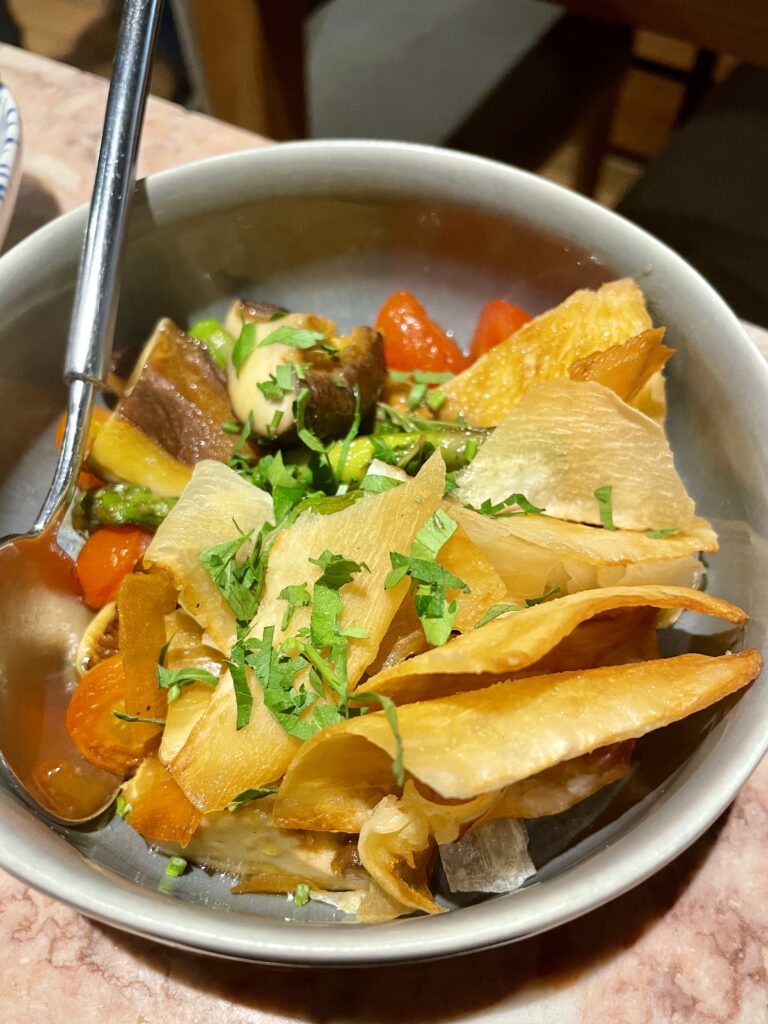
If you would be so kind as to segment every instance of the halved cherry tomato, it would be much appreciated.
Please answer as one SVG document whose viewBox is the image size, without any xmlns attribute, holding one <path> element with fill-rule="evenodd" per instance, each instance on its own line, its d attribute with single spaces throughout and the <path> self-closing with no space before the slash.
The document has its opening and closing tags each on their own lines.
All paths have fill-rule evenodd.
<svg viewBox="0 0 768 1024">
<path fill-rule="evenodd" d="M 85 457 L 88 457 L 94 439 L 101 427 L 111 414 L 109 410 L 101 407 L 95 407 L 92 412 L 85 449 Z M 103 482 L 100 478 L 86 470 L 81 470 L 78 479 L 78 489 L 83 490 L 100 486 Z M 66 411 L 61 416 L 57 424 L 56 439 L 57 449 L 62 446 L 67 417 Z"/>
<path fill-rule="evenodd" d="M 121 775 L 130 770 L 157 745 L 161 730 L 159 726 L 143 723 L 127 722 L 116 717 L 114 711 L 125 712 L 125 679 L 120 655 L 115 655 L 99 663 L 84 676 L 73 693 L 66 715 L 66 727 L 70 737 L 86 760 L 106 770 Z"/>
<path fill-rule="evenodd" d="M 76 565 L 77 573 L 83 591 L 86 604 L 93 609 L 99 609 L 116 598 L 120 584 L 124 576 L 133 569 L 152 539 L 153 533 L 131 526 L 106 526 L 99 529 L 87 540 L 78 557 Z"/>
<path fill-rule="evenodd" d="M 481 311 L 472 340 L 470 351 L 470 359 L 475 360 L 508 338 L 532 318 L 526 311 L 504 300 L 496 299 L 488 302 Z"/>
<path fill-rule="evenodd" d="M 403 371 L 416 370 L 439 372 L 447 371 L 458 373 L 468 365 L 468 361 L 456 344 L 442 328 L 430 318 L 421 303 L 408 291 L 393 293 L 383 304 L 376 321 L 376 328 L 384 335 L 386 361 L 389 368 Z"/>
</svg>

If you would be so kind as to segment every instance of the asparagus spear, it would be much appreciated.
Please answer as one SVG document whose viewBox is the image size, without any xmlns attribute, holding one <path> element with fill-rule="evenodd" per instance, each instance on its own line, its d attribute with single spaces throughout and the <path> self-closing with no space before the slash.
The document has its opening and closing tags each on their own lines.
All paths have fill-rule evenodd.
<svg viewBox="0 0 768 1024">
<path fill-rule="evenodd" d="M 198 321 L 189 330 L 189 335 L 202 343 L 207 348 L 212 359 L 222 369 L 226 368 L 227 359 L 235 344 L 235 340 L 219 321 L 211 318 Z"/>
<path fill-rule="evenodd" d="M 340 482 L 351 484 L 359 483 L 365 475 L 368 466 L 373 459 L 378 457 L 394 464 L 405 465 L 417 455 L 427 455 L 436 450 L 441 451 L 449 471 L 461 468 L 471 461 L 485 437 L 484 433 L 441 429 L 442 430 L 399 433 L 388 433 L 358 437 L 351 442 L 342 469 Z M 335 442 L 328 448 L 328 457 L 332 467 L 336 473 L 342 449 L 342 442 Z"/>
<path fill-rule="evenodd" d="M 157 496 L 146 487 L 125 483 L 114 483 L 82 492 L 73 509 L 73 522 L 77 530 L 89 532 L 103 525 L 136 525 L 153 529 L 158 527 L 176 503 L 177 498 Z"/>
</svg>

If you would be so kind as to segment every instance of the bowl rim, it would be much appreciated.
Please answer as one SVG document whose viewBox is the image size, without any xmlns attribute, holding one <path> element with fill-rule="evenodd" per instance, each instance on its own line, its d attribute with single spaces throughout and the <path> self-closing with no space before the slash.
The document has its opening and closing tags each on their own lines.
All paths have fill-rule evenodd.
<svg viewBox="0 0 768 1024">
<path fill-rule="evenodd" d="M 624 836 L 549 880 L 492 901 L 434 917 L 413 918 L 380 925 L 329 925 L 276 921 L 246 914 L 224 914 L 196 903 L 159 901 L 155 892 L 100 869 L 84 874 L 87 858 L 61 859 L 18 839 L 13 819 L 31 812 L 20 804 L 0 806 L 0 866 L 17 878 L 105 924 L 173 946 L 235 959 L 299 966 L 352 966 L 442 958 L 527 938 L 587 913 L 646 880 L 694 842 L 730 803 L 768 749 L 768 732 L 760 715 L 742 716 L 736 727 L 741 745 L 740 755 L 719 766 L 715 784 L 702 786 L 704 764 L 670 793 L 663 793 L 651 816 L 641 817 Z M 691 300 L 704 304 L 720 330 L 733 339 L 734 347 L 768 396 L 768 366 L 754 343 L 719 295 L 684 259 L 642 229 L 595 202 L 530 173 L 480 157 L 430 146 L 374 140 L 336 140 L 287 143 L 212 157 L 154 174 L 141 183 L 149 198 L 164 204 L 171 220 L 184 203 L 183 190 L 175 187 L 181 177 L 199 190 L 212 169 L 253 166 L 254 175 L 267 163 L 286 173 L 295 162 L 330 152 L 337 167 L 344 153 L 358 170 L 385 157 L 406 174 L 430 162 L 526 189 L 532 204 L 546 201 L 589 219 L 591 234 L 604 240 L 620 230 L 626 246 L 676 270 L 691 289 Z M 32 273 L 40 254 L 59 236 L 65 245 L 81 237 L 87 209 L 84 205 L 45 225 L 0 258 L 0 286 L 21 274 Z M 581 242 L 590 249 L 590 237 Z"/>
</svg>

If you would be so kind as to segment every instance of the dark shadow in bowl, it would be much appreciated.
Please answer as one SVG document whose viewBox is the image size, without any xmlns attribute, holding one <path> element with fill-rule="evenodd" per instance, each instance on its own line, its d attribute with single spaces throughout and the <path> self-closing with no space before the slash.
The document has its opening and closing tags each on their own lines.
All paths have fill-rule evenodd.
<svg viewBox="0 0 768 1024">
<path fill-rule="evenodd" d="M 98 924 L 93 925 L 150 970 L 228 1004 L 316 1024 L 342 1019 L 355 1024 L 375 1020 L 381 1024 L 448 1021 L 496 1007 L 512 999 L 528 1002 L 543 997 L 542 989 L 566 989 L 599 965 L 604 965 L 636 943 L 648 929 L 674 906 L 704 867 L 727 820 L 728 811 L 698 841 L 669 866 L 641 886 L 587 916 L 532 939 L 475 954 L 434 962 L 369 968 L 309 969 L 276 968 L 210 958 L 170 949 Z"/>
</svg>

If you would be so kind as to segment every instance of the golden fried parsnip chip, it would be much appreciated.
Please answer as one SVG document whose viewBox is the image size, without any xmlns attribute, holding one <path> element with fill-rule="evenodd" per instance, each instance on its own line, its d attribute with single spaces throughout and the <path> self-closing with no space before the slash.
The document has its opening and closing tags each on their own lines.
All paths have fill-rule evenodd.
<svg viewBox="0 0 768 1024">
<path fill-rule="evenodd" d="M 157 756 L 153 754 L 144 760 L 131 780 L 124 784 L 122 791 L 128 809 L 126 816 L 127 822 L 148 840 L 174 842 L 183 848 L 187 846 L 200 821 L 200 813 L 188 800 Z"/>
<path fill-rule="evenodd" d="M 695 516 L 687 529 L 660 537 L 649 536 L 646 531 L 618 529 L 613 531 L 555 518 L 547 515 L 515 515 L 493 518 L 470 510 L 455 501 L 446 501 L 443 506 L 494 564 L 494 553 L 509 537 L 545 549 L 548 553 L 598 566 L 619 566 L 681 558 L 701 551 L 711 553 L 718 550 L 717 536 L 707 520 Z"/>
<path fill-rule="evenodd" d="M 605 284 L 595 291 L 585 290 L 576 291 L 559 305 L 530 321 L 505 341 L 477 360 L 474 364 L 440 388 L 447 397 L 440 410 L 441 419 L 452 419 L 461 414 L 471 425 L 488 427 L 500 424 L 526 391 L 536 384 L 568 375 L 569 367 L 582 357 L 624 342 L 652 327 L 642 294 L 632 279 L 622 279 Z"/>
<path fill-rule="evenodd" d="M 634 745 L 634 739 L 608 746 L 560 763 L 526 779 L 521 780 L 503 790 L 497 800 L 476 824 L 480 825 L 496 818 L 519 818 L 530 819 L 562 813 L 606 786 L 627 776 Z"/>
<path fill-rule="evenodd" d="M 629 530 L 689 529 L 694 519 L 694 504 L 677 473 L 663 428 L 599 384 L 557 380 L 530 389 L 482 447 L 472 463 L 457 476 L 456 498 L 478 509 L 484 501 L 502 502 L 515 493 L 521 493 L 552 517 L 601 526 L 601 507 L 594 491 L 611 487 L 613 526 Z"/>
<path fill-rule="evenodd" d="M 446 600 L 458 599 L 459 606 L 454 625 L 455 629 L 462 632 L 472 629 L 476 621 L 488 608 L 502 600 L 507 592 L 506 585 L 490 560 L 476 544 L 472 542 L 463 529 L 459 527 L 439 551 L 436 561 L 464 581 L 470 588 L 468 593 L 447 589 Z"/>
<path fill-rule="evenodd" d="M 582 623 L 602 613 L 632 608 L 685 609 L 719 617 L 735 624 L 742 624 L 748 618 L 741 609 L 727 602 L 689 588 L 657 586 L 607 588 L 580 592 L 518 611 L 511 611 L 470 632 L 385 670 L 366 681 L 361 690 L 372 690 L 390 697 L 399 705 L 481 687 L 487 684 L 486 674 L 510 676 L 534 665 L 551 652 Z"/>
<path fill-rule="evenodd" d="M 664 660 L 517 679 L 479 690 L 399 708 L 398 717 L 406 772 L 445 799 L 465 800 L 504 788 L 563 762 L 610 744 L 638 737 L 709 706 L 751 682 L 760 671 L 761 659 L 755 650 L 718 657 L 690 654 Z M 364 780 L 382 777 L 382 769 L 395 755 L 395 740 L 384 713 L 374 713 L 342 722 L 316 735 L 304 745 L 287 773 L 276 800 L 275 820 L 296 826 L 305 818 L 315 821 L 331 784 L 340 823 L 346 820 L 345 792 L 335 766 L 342 761 L 350 765 L 346 791 L 357 801 Z"/>
<path fill-rule="evenodd" d="M 176 505 L 158 529 L 144 556 L 144 565 L 161 568 L 171 576 L 179 592 L 179 603 L 206 631 L 209 642 L 228 655 L 235 638 L 235 618 L 229 606 L 198 557 L 205 548 L 237 539 L 243 532 L 258 531 L 273 515 L 272 498 L 264 491 L 255 487 L 221 462 L 203 461 L 195 466 L 191 479 Z M 250 552 L 250 541 L 242 549 L 242 558 Z"/>
<path fill-rule="evenodd" d="M 444 462 L 437 452 L 408 483 L 371 497 L 329 517 L 306 512 L 293 525 L 281 531 L 271 550 L 261 605 L 249 633 L 260 638 L 265 627 L 275 626 L 275 645 L 286 635 L 281 626 L 287 602 L 279 596 L 286 586 L 305 582 L 310 589 L 322 570 L 308 559 L 317 559 L 327 550 L 367 565 L 368 570 L 359 572 L 344 588 L 340 627 L 357 626 L 367 635 L 350 640 L 347 672 L 350 689 L 354 687 L 372 660 L 410 584 L 406 579 L 391 590 L 384 590 L 384 581 L 391 568 L 390 551 L 408 552 L 416 533 L 439 505 L 444 485 Z M 221 809 L 245 789 L 265 785 L 281 777 L 300 743 L 285 731 L 264 704 L 261 686 L 250 671 L 247 676 L 254 701 L 249 724 L 236 731 L 236 700 L 231 680 L 226 676 L 215 689 L 211 703 L 171 765 L 171 772 L 192 802 L 205 812 Z M 291 636 L 309 623 L 309 608 L 297 608 L 287 630 Z"/>
<path fill-rule="evenodd" d="M 572 380 L 581 382 L 594 381 L 610 389 L 630 405 L 652 376 L 661 369 L 675 351 L 662 345 L 664 328 L 654 328 L 642 332 L 626 341 L 592 353 L 577 360 L 568 367 L 568 375 Z"/>
<path fill-rule="evenodd" d="M 432 898 L 428 885 L 428 867 L 436 844 L 451 843 L 458 837 L 462 826 L 478 818 L 489 804 L 489 798 L 483 795 L 467 803 L 455 804 L 440 804 L 424 798 L 409 780 L 401 797 L 390 795 L 380 801 L 360 831 L 358 850 L 360 861 L 374 880 L 393 900 L 410 909 L 436 913 L 444 911 Z"/>
</svg>

